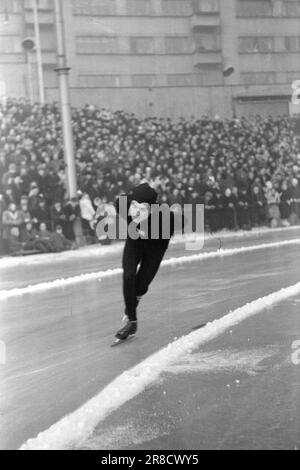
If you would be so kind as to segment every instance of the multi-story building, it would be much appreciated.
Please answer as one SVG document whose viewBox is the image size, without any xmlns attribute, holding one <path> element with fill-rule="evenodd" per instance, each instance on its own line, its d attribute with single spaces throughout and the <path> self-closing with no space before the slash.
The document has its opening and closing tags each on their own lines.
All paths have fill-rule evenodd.
<svg viewBox="0 0 300 470">
<path fill-rule="evenodd" d="M 206 114 L 223 116 L 258 113 L 269 114 L 288 113 L 292 82 L 300 78 L 300 0 L 63 0 L 68 64 L 71 68 L 70 81 L 72 104 L 76 106 L 91 103 L 112 109 L 125 109 L 142 115 L 185 116 Z M 33 64 L 27 64 L 28 57 L 22 48 L 22 40 L 26 37 L 34 37 L 34 24 L 31 0 L 0 0 L 0 94 L 29 96 L 31 80 L 37 93 L 35 54 L 31 53 Z M 56 60 L 56 49 L 53 0 L 39 0 L 39 20 L 41 36 L 45 92 L 48 100 L 58 99 L 57 77 L 54 71 Z M 234 67 L 234 73 L 228 76 L 222 72 L 229 66 Z"/>
</svg>

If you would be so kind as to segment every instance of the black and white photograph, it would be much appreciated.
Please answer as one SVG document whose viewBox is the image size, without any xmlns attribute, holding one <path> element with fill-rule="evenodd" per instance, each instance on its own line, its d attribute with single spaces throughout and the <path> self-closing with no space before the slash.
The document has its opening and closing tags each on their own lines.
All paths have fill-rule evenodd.
<svg viewBox="0 0 300 470">
<path fill-rule="evenodd" d="M 203 451 L 287 451 L 300 450 L 300 0 L 0 0 L 0 451 L 85 450 L 84 455 L 94 455 L 98 464 L 135 468 L 139 465 L 203 465 Z"/>
</svg>

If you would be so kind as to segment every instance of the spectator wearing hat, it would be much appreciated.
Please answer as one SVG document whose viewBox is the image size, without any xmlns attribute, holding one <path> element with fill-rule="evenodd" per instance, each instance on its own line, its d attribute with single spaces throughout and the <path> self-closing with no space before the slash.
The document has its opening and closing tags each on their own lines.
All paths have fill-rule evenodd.
<svg viewBox="0 0 300 470">
<path fill-rule="evenodd" d="M 290 225 L 290 221 L 289 223 L 291 213 L 290 196 L 290 192 L 288 187 L 288 183 L 285 179 L 281 184 L 280 195 L 280 214 L 283 225 L 287 226 Z"/>
<path fill-rule="evenodd" d="M 16 227 L 11 227 L 8 232 L 8 252 L 11 254 L 16 253 L 22 250 L 22 244 L 20 240 L 20 231 L 18 226 L 14 226 Z"/>
<path fill-rule="evenodd" d="M 38 199 L 38 205 L 30 211 L 32 217 L 35 221 L 35 223 L 37 226 L 43 223 L 48 224 L 46 225 L 50 226 L 50 212 L 46 204 L 46 201 L 43 194 L 39 194 Z"/>
<path fill-rule="evenodd" d="M 57 225 L 61 226 L 64 234 L 66 233 L 66 227 L 67 217 L 63 209 L 62 204 L 60 200 L 56 200 L 54 204 L 50 209 L 50 218 L 55 227 Z"/>
<path fill-rule="evenodd" d="M 50 232 L 47 228 L 47 224 L 43 222 L 39 224 L 39 226 L 38 237 L 36 246 L 41 251 L 45 253 L 47 252 L 51 252 L 53 251 L 53 247 L 51 242 L 52 232 Z"/>
<path fill-rule="evenodd" d="M 266 200 L 263 192 L 258 185 L 253 185 L 251 191 L 250 216 L 251 224 L 253 227 L 257 227 L 265 223 L 266 217 L 266 212 L 265 210 Z"/>
<path fill-rule="evenodd" d="M 4 242 L 4 245 L 5 249 L 9 248 L 8 245 L 10 235 L 11 231 L 11 228 L 16 227 L 20 228 L 23 222 L 21 217 L 19 211 L 17 211 L 17 207 L 15 203 L 10 203 L 8 207 L 8 209 L 4 210 L 2 217 L 2 222 L 3 230 L 2 234 Z M 16 233 L 15 231 L 14 234 Z"/>
<path fill-rule="evenodd" d="M 280 225 L 280 213 L 279 209 L 280 199 L 280 195 L 273 186 L 272 182 L 268 181 L 266 185 L 265 191 L 265 195 L 267 204 L 267 218 L 269 223 L 272 227 L 276 227 Z"/>
<path fill-rule="evenodd" d="M 27 221 L 25 225 L 24 230 L 21 231 L 20 237 L 22 244 L 24 250 L 38 250 L 39 246 L 36 242 L 37 242 L 38 238 L 38 233 L 36 229 L 34 227 L 32 222 L 31 221 Z"/>
<path fill-rule="evenodd" d="M 63 209 L 64 213 L 66 217 L 65 228 L 65 234 L 68 239 L 74 241 L 76 237 L 75 230 L 77 230 L 76 226 L 81 219 L 80 207 L 79 204 L 78 199 L 79 198 L 75 197 L 68 200 Z M 80 237 L 80 234 L 76 235 Z"/>
<path fill-rule="evenodd" d="M 216 228 L 217 231 L 223 229 L 224 227 L 224 219 L 223 212 L 224 210 L 222 193 L 221 190 L 217 188 L 215 191 L 215 194 L 213 198 L 213 203 L 215 207 Z"/>
<path fill-rule="evenodd" d="M 237 219 L 239 227 L 243 229 L 248 230 L 251 228 L 250 215 L 250 210 L 251 202 L 247 188 L 245 186 L 241 186 L 241 187 L 238 194 L 237 213 Z"/>
<path fill-rule="evenodd" d="M 4 191 L 4 200 L 7 207 L 12 203 L 15 203 L 14 194 L 13 196 L 13 191 L 12 187 L 6 187 Z"/>
<path fill-rule="evenodd" d="M 288 191 L 288 203 L 290 206 L 290 222 L 294 225 L 299 224 L 300 218 L 300 190 L 299 183 L 297 178 L 293 178 L 291 184 L 291 185 Z"/>
<path fill-rule="evenodd" d="M 13 184 L 14 180 L 17 175 L 17 167 L 15 163 L 10 163 L 12 164 L 9 164 L 8 170 L 7 172 L 3 174 L 2 181 L 2 185 L 5 187 L 10 186 Z"/>
<path fill-rule="evenodd" d="M 62 199 L 63 197 L 63 192 L 64 192 L 60 179 L 56 173 L 55 174 L 54 167 L 50 166 L 45 176 L 44 181 L 44 186 L 45 198 L 49 207 L 54 203 L 55 199 Z"/>
<path fill-rule="evenodd" d="M 223 211 L 223 227 L 229 230 L 234 230 L 237 226 L 237 198 L 232 192 L 231 188 L 226 188 L 225 192 L 222 199 Z"/>
<path fill-rule="evenodd" d="M 37 208 L 39 204 L 39 188 L 36 182 L 34 180 L 30 185 L 30 190 L 28 196 L 28 205 L 30 212 L 31 212 Z"/>
<path fill-rule="evenodd" d="M 215 206 L 213 193 L 211 191 L 207 191 L 205 194 L 204 198 L 205 218 L 205 225 L 211 232 L 215 232 L 218 230 L 219 224 L 216 213 L 216 206 Z"/>
</svg>

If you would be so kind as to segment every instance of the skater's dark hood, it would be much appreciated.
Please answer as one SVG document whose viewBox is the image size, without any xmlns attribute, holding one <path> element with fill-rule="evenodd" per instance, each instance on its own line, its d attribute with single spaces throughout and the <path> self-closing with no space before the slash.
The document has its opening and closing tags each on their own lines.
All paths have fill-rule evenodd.
<svg viewBox="0 0 300 470">
<path fill-rule="evenodd" d="M 132 200 L 134 200 L 138 202 L 138 203 L 142 203 L 155 204 L 157 201 L 157 193 L 154 189 L 150 187 L 148 183 L 145 183 L 138 186 L 132 191 L 132 196 L 131 194 Z"/>
</svg>

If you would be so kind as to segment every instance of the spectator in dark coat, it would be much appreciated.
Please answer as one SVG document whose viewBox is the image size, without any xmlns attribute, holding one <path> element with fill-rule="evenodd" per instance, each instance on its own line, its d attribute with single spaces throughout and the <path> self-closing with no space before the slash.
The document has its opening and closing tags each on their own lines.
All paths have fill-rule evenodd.
<svg viewBox="0 0 300 470">
<path fill-rule="evenodd" d="M 284 181 L 283 181 L 281 186 L 280 201 L 280 214 L 282 221 L 284 225 L 289 225 L 289 221 L 291 212 L 291 207 L 290 202 L 289 204 L 291 194 L 288 188 L 288 184 L 286 180 Z"/>
<path fill-rule="evenodd" d="M 46 253 L 47 252 L 51 252 L 53 251 L 53 247 L 51 242 L 52 232 L 48 231 L 46 223 L 42 222 L 39 227 L 38 238 L 38 243 L 36 244 L 42 252 Z"/>
<path fill-rule="evenodd" d="M 38 240 L 38 233 L 36 229 L 34 227 L 32 222 L 28 221 L 25 225 L 25 229 L 23 231 L 22 229 L 21 238 L 20 236 L 22 244 L 24 250 L 37 250 L 37 248 L 38 244 L 36 243 Z"/>
<path fill-rule="evenodd" d="M 64 207 L 64 214 L 66 215 L 65 230 L 65 236 L 70 240 L 74 240 L 75 238 L 75 232 L 74 232 L 76 220 L 80 220 L 80 208 L 79 203 L 77 198 L 72 198 Z"/>
<path fill-rule="evenodd" d="M 30 186 L 30 191 L 28 197 L 28 205 L 30 212 L 34 210 L 38 207 L 39 201 L 39 190 L 38 186 L 36 182 L 32 182 Z"/>
<path fill-rule="evenodd" d="M 215 206 L 215 213 L 217 228 L 217 230 L 222 230 L 224 227 L 224 217 L 223 210 L 224 208 L 223 203 L 223 199 L 221 191 L 218 188 L 215 192 L 215 196 L 213 198 L 213 202 Z"/>
<path fill-rule="evenodd" d="M 251 194 L 250 215 L 251 223 L 253 227 L 257 227 L 261 225 L 266 222 L 266 210 L 265 206 L 266 202 L 264 195 L 259 186 L 253 186 L 252 189 Z"/>
<path fill-rule="evenodd" d="M 299 224 L 300 218 L 300 190 L 299 183 L 297 178 L 293 178 L 291 186 L 288 191 L 288 202 L 290 206 L 290 215 L 291 223 L 294 224 Z"/>
<path fill-rule="evenodd" d="M 21 224 L 22 226 L 23 221 L 20 214 L 17 210 L 17 208 L 16 204 L 12 203 L 11 203 L 8 208 L 8 209 L 4 211 L 2 217 L 3 233 L 3 237 L 6 241 L 9 237 L 9 233 L 10 235 L 11 228 L 16 227 L 20 228 Z"/>
<path fill-rule="evenodd" d="M 216 205 L 215 205 L 213 196 L 212 192 L 208 191 L 205 194 L 204 202 L 205 210 L 205 226 L 207 226 L 211 232 L 215 232 L 218 230 L 219 224 L 218 219 L 216 213 Z"/>
<path fill-rule="evenodd" d="M 54 252 L 60 252 L 76 248 L 76 245 L 65 237 L 63 233 L 62 227 L 59 225 L 57 226 L 56 227 L 55 232 L 52 234 L 50 239 L 52 247 Z"/>
<path fill-rule="evenodd" d="M 50 167 L 47 174 L 46 174 L 44 183 L 45 187 L 45 197 L 48 205 L 51 206 L 54 202 L 56 198 L 63 196 L 63 189 L 58 176 L 54 171 L 55 170 L 51 167 Z"/>
<path fill-rule="evenodd" d="M 246 187 L 242 186 L 239 192 L 238 199 L 237 210 L 237 214 L 238 224 L 240 228 L 245 229 L 247 230 L 251 228 L 250 217 L 250 208 L 251 202 L 248 191 Z"/>
<path fill-rule="evenodd" d="M 67 216 L 64 211 L 62 205 L 60 201 L 56 201 L 52 207 L 50 209 L 50 217 L 54 225 L 54 226 L 59 225 L 62 227 L 63 233 L 67 232 L 66 231 L 66 226 Z"/>
<path fill-rule="evenodd" d="M 237 217 L 236 213 L 237 201 L 236 197 L 233 194 L 231 189 L 227 188 L 222 199 L 223 209 L 223 225 L 225 229 L 231 230 L 235 229 L 237 226 Z"/>
<path fill-rule="evenodd" d="M 22 250 L 22 244 L 20 241 L 20 234 L 19 227 L 13 227 L 9 230 L 8 237 L 8 249 L 9 253 L 16 253 Z"/>
<path fill-rule="evenodd" d="M 47 207 L 45 198 L 41 195 L 39 195 L 38 206 L 31 210 L 31 217 L 37 221 L 36 223 L 38 227 L 41 223 L 46 223 L 49 227 L 50 223 L 50 213 L 48 207 Z"/>
</svg>

